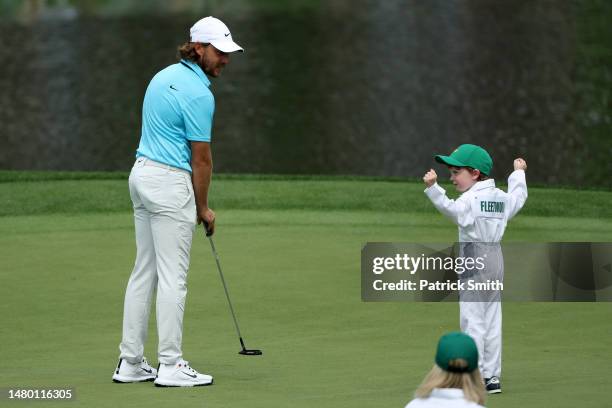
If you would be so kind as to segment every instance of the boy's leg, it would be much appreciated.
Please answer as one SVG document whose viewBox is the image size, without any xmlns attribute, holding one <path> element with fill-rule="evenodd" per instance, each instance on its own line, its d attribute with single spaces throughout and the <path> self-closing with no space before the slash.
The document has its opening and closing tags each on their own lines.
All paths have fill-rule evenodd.
<svg viewBox="0 0 612 408">
<path fill-rule="evenodd" d="M 501 302 L 492 302 L 487 304 L 486 305 L 486 319 L 487 329 L 485 339 L 485 343 L 483 363 L 483 371 L 482 373 L 484 378 L 501 377 L 501 365 L 502 343 L 502 317 Z"/>
<path fill-rule="evenodd" d="M 485 345 L 485 353 L 483 357 L 484 368 L 483 375 L 484 378 L 501 377 L 502 332 L 502 314 L 501 291 L 497 290 L 492 290 L 487 295 L 489 301 L 482 303 L 485 307 L 485 322 L 486 326 Z M 504 267 L 503 254 L 501 250 L 501 245 L 488 246 L 487 261 L 488 280 L 503 282 L 504 274 Z"/>
<path fill-rule="evenodd" d="M 475 301 L 459 301 L 460 311 L 460 323 L 461 331 L 471 336 L 474 340 L 477 346 L 479 355 L 479 369 L 483 375 L 483 361 L 486 329 L 485 322 L 484 303 Z"/>
</svg>

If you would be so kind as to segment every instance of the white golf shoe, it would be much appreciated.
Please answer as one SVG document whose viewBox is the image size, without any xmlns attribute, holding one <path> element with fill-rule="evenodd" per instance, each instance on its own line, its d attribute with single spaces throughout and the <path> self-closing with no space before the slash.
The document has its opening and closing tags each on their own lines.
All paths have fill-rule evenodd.
<svg viewBox="0 0 612 408">
<path fill-rule="evenodd" d="M 157 377 L 154 382 L 156 386 L 165 387 L 182 387 L 203 386 L 213 384 L 213 377 L 209 375 L 200 373 L 190 367 L 188 362 L 184 360 L 180 360 L 174 365 L 159 364 L 159 371 Z"/>
<path fill-rule="evenodd" d="M 145 358 L 143 358 L 142 362 L 136 364 L 132 364 L 123 359 L 120 359 L 116 369 L 112 377 L 113 382 L 122 383 L 128 383 L 149 381 L 153 381 L 157 374 L 157 370 L 150 366 Z"/>
</svg>

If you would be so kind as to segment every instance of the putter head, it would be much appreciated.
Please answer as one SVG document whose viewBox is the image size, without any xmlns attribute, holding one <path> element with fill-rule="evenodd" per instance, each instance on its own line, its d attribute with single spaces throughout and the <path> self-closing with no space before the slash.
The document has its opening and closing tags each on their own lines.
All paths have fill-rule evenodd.
<svg viewBox="0 0 612 408">
<path fill-rule="evenodd" d="M 239 351 L 239 354 L 244 355 L 254 356 L 263 354 L 261 350 L 255 349 L 243 349 Z"/>
</svg>

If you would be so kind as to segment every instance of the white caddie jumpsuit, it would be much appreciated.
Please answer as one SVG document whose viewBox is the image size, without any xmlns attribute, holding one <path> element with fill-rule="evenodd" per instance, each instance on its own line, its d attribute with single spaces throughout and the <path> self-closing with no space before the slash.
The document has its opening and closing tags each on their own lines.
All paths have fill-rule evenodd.
<svg viewBox="0 0 612 408">
<path fill-rule="evenodd" d="M 456 200 L 448 199 L 445 190 L 436 183 L 424 191 L 438 210 L 452 220 L 458 227 L 462 256 L 481 256 L 487 254 L 486 278 L 503 279 L 503 259 L 499 243 L 502 238 L 508 221 L 517 214 L 524 204 L 528 195 L 524 170 L 516 170 L 508 177 L 508 193 L 496 188 L 493 178 L 478 182 Z M 462 331 L 474 338 L 479 352 L 479 367 L 483 378 L 501 377 L 501 348 L 502 344 L 501 327 L 501 305 L 499 293 L 488 298 L 474 298 L 472 293 L 460 293 L 460 325 Z"/>
</svg>

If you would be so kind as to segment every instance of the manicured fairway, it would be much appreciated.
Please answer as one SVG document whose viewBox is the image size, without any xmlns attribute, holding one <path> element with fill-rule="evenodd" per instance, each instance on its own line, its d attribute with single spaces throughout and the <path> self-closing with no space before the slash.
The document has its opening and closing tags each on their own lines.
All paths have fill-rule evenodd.
<svg viewBox="0 0 612 408">
<path fill-rule="evenodd" d="M 33 197 L 38 188 L 52 188 L 47 203 L 61 199 L 62 187 L 78 198 L 90 191 L 110 191 L 106 210 L 88 211 L 24 203 L 28 210 L 0 217 L 0 295 L 0 343 L 3 356 L 0 366 L 0 387 L 75 387 L 77 401 L 52 406 L 123 407 L 177 406 L 198 407 L 403 407 L 432 363 L 434 344 L 441 333 L 458 328 L 458 306 L 450 303 L 363 303 L 360 299 L 360 248 L 366 241 L 455 241 L 456 229 L 427 206 L 419 185 L 370 181 L 321 182 L 244 179 L 228 179 L 216 181 L 218 225 L 215 241 L 247 345 L 265 351 L 262 357 L 238 356 L 239 347 L 208 243 L 200 233 L 194 242 L 185 319 L 184 354 L 196 369 L 215 375 L 215 386 L 192 389 L 156 389 L 151 383 L 120 385 L 109 380 L 117 360 L 124 290 L 134 258 L 133 228 L 125 180 L 56 181 L 0 183 L 5 208 L 18 197 Z M 488 407 L 606 407 L 608 397 L 612 305 L 607 303 L 505 303 L 504 308 L 504 393 L 488 399 Z M 557 240 L 612 241 L 612 219 L 593 216 L 597 207 L 584 211 L 586 217 L 573 216 L 521 215 L 510 225 L 506 239 L 536 241 Z M 358 203 L 367 203 L 373 188 L 379 203 L 386 194 L 394 199 L 392 207 L 378 211 Z M 154 315 L 145 354 L 156 365 L 156 339 Z M 327 189 L 346 202 L 333 207 L 319 191 Z M 585 192 L 604 202 L 612 192 Z M 253 211 L 237 198 L 251 199 Z M 310 183 L 312 192 L 309 196 L 302 183 Z M 27 406 L 3 400 L 0 405 Z M 403 199 L 408 210 L 396 211 Z M 561 194 L 583 194 L 569 190 L 557 190 Z M 321 200 L 311 200 L 311 195 L 321 194 Z M 281 192 L 276 201 L 268 195 Z"/>
</svg>

